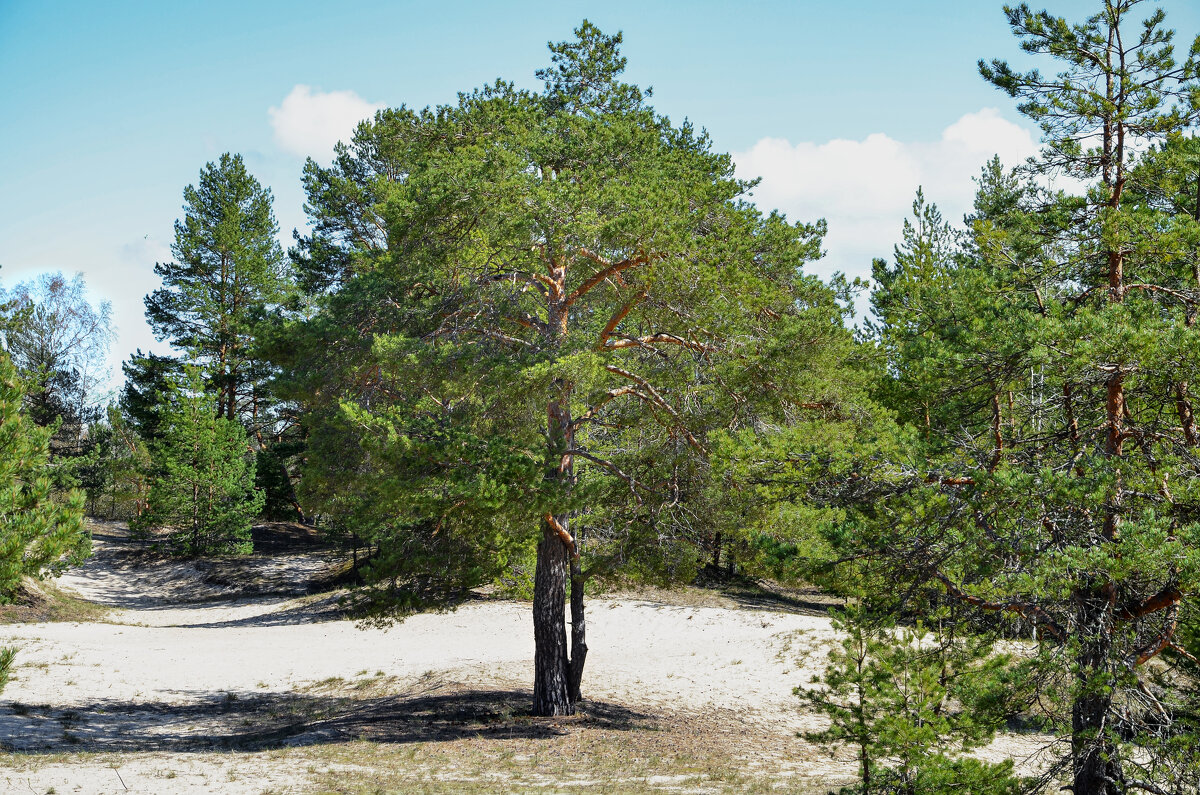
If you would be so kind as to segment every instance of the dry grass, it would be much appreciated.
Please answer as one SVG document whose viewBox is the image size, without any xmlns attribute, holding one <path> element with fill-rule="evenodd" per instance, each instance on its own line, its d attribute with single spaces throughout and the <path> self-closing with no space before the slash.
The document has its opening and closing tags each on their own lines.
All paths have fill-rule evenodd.
<svg viewBox="0 0 1200 795">
<path fill-rule="evenodd" d="M 307 748 L 287 755 L 295 761 L 304 760 L 317 792 L 327 795 L 374 795 L 381 793 L 521 793 L 533 791 L 564 793 L 811 793 L 826 792 L 834 782 L 820 774 L 806 775 L 813 749 L 792 738 L 749 728 L 731 715 L 676 716 L 641 719 L 628 726 L 615 726 L 585 710 L 584 714 L 556 720 L 536 719 L 516 714 L 492 725 L 488 734 L 406 744 L 363 740 Z M 530 736 L 534 724 L 540 730 Z"/>
<path fill-rule="evenodd" d="M 381 793 L 665 793 L 824 793 L 842 782 L 842 766 L 799 738 L 745 722 L 743 715 L 728 711 L 660 713 L 639 711 L 611 703 L 586 702 L 576 716 L 549 719 L 530 716 L 531 693 L 523 690 L 478 689 L 431 674 L 405 686 L 379 672 L 361 671 L 349 678 L 334 677 L 311 684 L 286 705 L 276 704 L 269 710 L 236 698 L 213 710 L 205 735 L 152 748 L 164 763 L 163 751 L 186 752 L 189 765 L 211 771 L 226 767 L 292 773 L 298 780 L 281 791 L 345 795 L 377 795 Z M 101 751 L 85 742 L 78 752 L 0 753 L 0 768 L 33 773 L 44 766 L 69 765 L 91 768 L 130 764 L 152 747 L 144 743 L 131 754 Z M 218 753 L 211 742 L 217 738 L 227 750 Z"/>
<path fill-rule="evenodd" d="M 350 722 L 336 721 L 338 735 L 354 734 L 354 738 L 280 752 L 297 764 L 302 760 L 318 792 L 327 795 L 374 795 L 378 793 L 517 793 L 533 791 L 572 793 L 639 793 L 684 792 L 707 793 L 828 792 L 825 754 L 797 738 L 747 724 L 740 715 L 729 712 L 650 714 L 607 703 L 587 702 L 576 716 L 552 719 L 536 718 L 527 713 L 532 694 L 520 690 L 480 691 L 430 675 L 417 684 L 396 691 L 394 680 L 364 671 L 351 680 L 329 679 L 314 684 L 310 690 L 356 703 Z"/>
<path fill-rule="evenodd" d="M 167 700 L 97 701 L 63 707 L 37 703 L 8 705 L 8 721 L 32 753 L 0 753 L 0 768 L 29 775 L 40 790 L 120 769 L 136 792 L 184 792 L 202 777 L 209 792 L 231 787 L 216 780 L 233 770 L 245 780 L 235 791 L 373 795 L 377 793 L 775 793 L 823 794 L 843 783 L 850 767 L 748 710 L 644 707 L 599 701 L 587 702 L 576 716 L 551 720 L 529 715 L 532 696 L 524 687 L 490 676 L 486 682 L 446 681 L 444 672 L 431 672 L 414 683 L 378 670 L 348 672 L 304 686 L 275 690 L 264 682 L 241 693 L 214 693 L 182 703 Z M 294 527 L 257 540 L 268 547 L 256 555 L 186 562 L 199 599 L 211 590 L 224 597 L 317 590 L 311 580 L 337 563 L 334 551 L 321 549 Z M 650 601 L 666 607 L 714 607 L 822 615 L 831 601 L 812 590 L 786 590 L 732 579 L 702 587 L 620 589 L 591 602 L 594 609 L 620 601 Z M 97 527 L 107 544 L 107 576 L 138 595 L 183 564 L 163 558 L 149 545 L 130 543 L 121 525 Z M 0 608 L 0 622 L 102 621 L 108 609 L 43 585 L 24 605 Z M 301 573 L 275 564 L 293 559 L 314 562 Z M 317 603 L 332 597 L 308 597 Z"/>
<path fill-rule="evenodd" d="M 94 622 L 103 620 L 112 609 L 65 593 L 50 582 L 25 579 L 13 603 L 0 605 L 0 624 L 38 623 L 47 622 Z"/>
</svg>

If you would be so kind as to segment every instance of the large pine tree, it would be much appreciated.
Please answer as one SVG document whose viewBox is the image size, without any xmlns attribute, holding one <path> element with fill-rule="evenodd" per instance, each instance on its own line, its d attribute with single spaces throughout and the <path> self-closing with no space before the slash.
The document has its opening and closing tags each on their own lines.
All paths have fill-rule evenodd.
<svg viewBox="0 0 1200 795">
<path fill-rule="evenodd" d="M 322 498 L 322 507 L 384 547 L 415 550 L 425 572 L 381 569 L 386 582 L 425 581 L 451 570 L 466 584 L 529 549 L 534 564 L 535 713 L 569 714 L 578 700 L 586 649 L 583 584 L 596 575 L 686 576 L 696 568 L 700 540 L 719 522 L 711 508 L 710 436 L 720 429 L 759 429 L 838 410 L 843 388 L 830 374 L 852 346 L 835 292 L 802 270 L 817 255 L 824 225 L 791 224 L 778 215 L 763 216 L 743 199 L 750 184 L 734 178 L 731 157 L 713 151 L 706 134 L 656 114 L 639 88 L 621 81 L 620 40 L 584 22 L 574 41 L 554 45 L 541 94 L 522 91 L 503 81 L 461 96 L 459 103 L 421 111 L 389 109 L 363 125 L 330 169 L 309 162 L 305 179 L 316 232 L 296 251 L 302 281 L 324 307 L 293 339 L 307 339 L 290 367 L 312 429 L 307 486 Z M 335 487 L 353 472 L 354 488 Z"/>
<path fill-rule="evenodd" d="M 1062 763 L 1074 793 L 1194 792 L 1200 748 L 1178 675 L 1161 676 L 1156 660 L 1177 653 L 1179 620 L 1193 604 L 1200 565 L 1200 461 L 1189 386 L 1198 376 L 1195 318 L 1200 294 L 1200 229 L 1170 179 L 1138 191 L 1137 177 L 1168 157 L 1141 157 L 1147 146 L 1195 125 L 1200 111 L 1200 38 L 1184 62 L 1177 62 L 1161 9 L 1139 24 L 1130 19 L 1140 0 L 1104 0 L 1098 13 L 1078 24 L 1021 6 L 1005 10 L 1024 51 L 1057 60 L 1059 74 L 1018 73 L 1001 61 L 981 64 L 982 75 L 1013 96 L 1044 131 L 1043 155 L 1014 177 L 994 164 L 984 171 L 968 237 L 958 240 L 930 207 L 920 203 L 893 264 L 876 267 L 877 339 L 890 364 L 881 395 L 912 429 L 910 455 L 865 463 L 863 482 L 875 489 L 850 542 L 889 562 L 890 573 L 910 582 L 907 596 L 930 584 L 963 610 L 1008 615 L 1037 639 L 1038 707 L 1071 743 Z M 1049 192 L 1040 179 L 1062 172 L 1087 186 L 1082 196 Z"/>
</svg>

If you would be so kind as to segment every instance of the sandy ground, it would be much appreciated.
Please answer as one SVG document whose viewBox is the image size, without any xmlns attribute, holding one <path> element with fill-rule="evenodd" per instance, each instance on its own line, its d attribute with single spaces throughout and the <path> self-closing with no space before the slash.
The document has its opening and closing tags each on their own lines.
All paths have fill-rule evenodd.
<svg viewBox="0 0 1200 795">
<path fill-rule="evenodd" d="M 228 749 L 284 748 L 368 735 L 370 716 L 403 698 L 451 691 L 527 691 L 531 681 L 532 630 L 529 606 L 510 602 L 472 602 L 452 613 L 417 615 L 384 630 L 334 618 L 329 599 L 278 594 L 329 562 L 319 552 L 263 561 L 271 576 L 246 578 L 278 585 L 249 598 L 238 584 L 213 585 L 194 564 L 133 565 L 119 539 L 99 536 L 92 560 L 59 579 L 58 587 L 113 609 L 102 622 L 9 625 L 0 629 L 4 642 L 20 646 L 17 670 L 0 703 L 0 744 L 30 761 L 0 772 L 0 791 L 46 793 L 303 792 L 309 774 L 279 751 L 230 754 Z M 824 668 L 825 651 L 834 638 L 827 616 L 819 609 L 681 606 L 630 598 L 591 599 L 585 693 L 589 699 L 649 714 L 722 714 L 794 742 L 795 732 L 820 728 L 819 719 L 801 712 L 791 690 Z M 814 754 L 802 772 L 807 779 L 837 781 L 849 772 L 848 764 Z M 349 687 L 363 694 L 351 710 L 340 693 Z"/>
</svg>

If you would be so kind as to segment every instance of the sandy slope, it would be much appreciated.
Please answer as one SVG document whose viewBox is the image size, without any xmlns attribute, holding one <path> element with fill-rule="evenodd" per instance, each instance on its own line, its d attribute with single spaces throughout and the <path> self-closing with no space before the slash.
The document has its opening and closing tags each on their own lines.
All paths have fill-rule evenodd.
<svg viewBox="0 0 1200 795">
<path fill-rule="evenodd" d="M 20 645 L 19 667 L 0 707 L 0 740 L 9 748 L 32 752 L 42 761 L 23 770 L 0 771 L 3 791 L 66 792 L 261 792 L 268 788 L 303 789 L 304 772 L 259 756 L 248 768 L 202 750 L 208 740 L 242 748 L 266 737 L 303 744 L 309 727 L 288 738 L 286 720 L 298 693 L 314 692 L 312 684 L 331 677 L 376 678 L 400 689 L 433 680 L 483 688 L 527 689 L 531 677 L 532 631 L 528 605 L 508 602 L 471 603 L 450 614 L 418 615 L 387 629 L 357 627 L 353 622 L 332 620 L 319 599 L 270 596 L 227 599 L 237 589 L 203 583 L 202 573 L 186 565 L 130 566 L 118 541 L 98 540 L 96 557 L 58 581 L 61 588 L 114 608 L 106 622 L 29 624 L 4 627 L 5 640 Z M 832 631 L 825 615 L 735 608 L 675 606 L 633 599 L 598 599 L 590 601 L 587 696 L 646 711 L 722 711 L 790 737 L 795 730 L 815 727 L 814 719 L 799 712 L 791 690 L 821 668 Z M 120 756 L 58 764 L 44 753 L 79 750 L 123 752 Z M 270 565 L 295 567 L 296 579 L 315 564 L 311 555 Z"/>
</svg>

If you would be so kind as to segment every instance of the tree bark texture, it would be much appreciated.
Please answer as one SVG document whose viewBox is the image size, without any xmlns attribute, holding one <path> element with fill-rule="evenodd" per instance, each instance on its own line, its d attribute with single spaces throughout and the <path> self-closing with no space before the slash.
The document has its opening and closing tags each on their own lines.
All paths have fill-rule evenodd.
<svg viewBox="0 0 1200 795">
<path fill-rule="evenodd" d="M 1076 795 L 1119 795 L 1122 776 L 1117 750 L 1108 733 L 1108 719 L 1112 706 L 1111 690 L 1096 686 L 1095 677 L 1104 671 L 1110 654 L 1109 639 L 1112 627 L 1092 627 L 1090 638 L 1078 655 L 1077 686 L 1081 689 L 1072 706 L 1072 749 L 1073 765 L 1072 792 Z M 1081 620 L 1093 620 L 1108 613 L 1103 607 L 1092 605 L 1081 608 Z"/>
<path fill-rule="evenodd" d="M 555 529 L 548 522 L 544 525 L 542 539 L 538 544 L 533 607 L 535 647 L 534 661 L 535 671 L 533 713 L 538 716 L 557 716 L 574 714 L 574 705 L 570 696 L 568 647 L 565 626 L 565 601 L 569 567 L 569 553 Z"/>
<path fill-rule="evenodd" d="M 584 579 L 579 558 L 576 554 L 570 561 L 571 654 L 569 668 L 569 695 L 572 705 L 582 700 L 581 683 L 587 652 L 585 615 L 584 610 Z"/>
<path fill-rule="evenodd" d="M 547 514 L 544 520 L 542 537 L 538 547 L 534 589 L 535 680 L 533 713 L 538 716 L 571 715 L 581 697 L 581 682 L 586 650 L 582 575 L 577 547 L 570 533 L 570 513 Z M 574 480 L 573 463 L 574 429 L 570 406 L 572 386 L 567 380 L 555 379 L 547 409 L 547 478 L 569 492 Z M 550 268 L 555 287 L 551 292 L 547 329 L 550 345 L 555 345 L 566 336 L 567 306 L 564 268 L 558 266 Z M 572 624 L 572 647 L 567 646 L 565 605 L 569 583 Z"/>
</svg>

